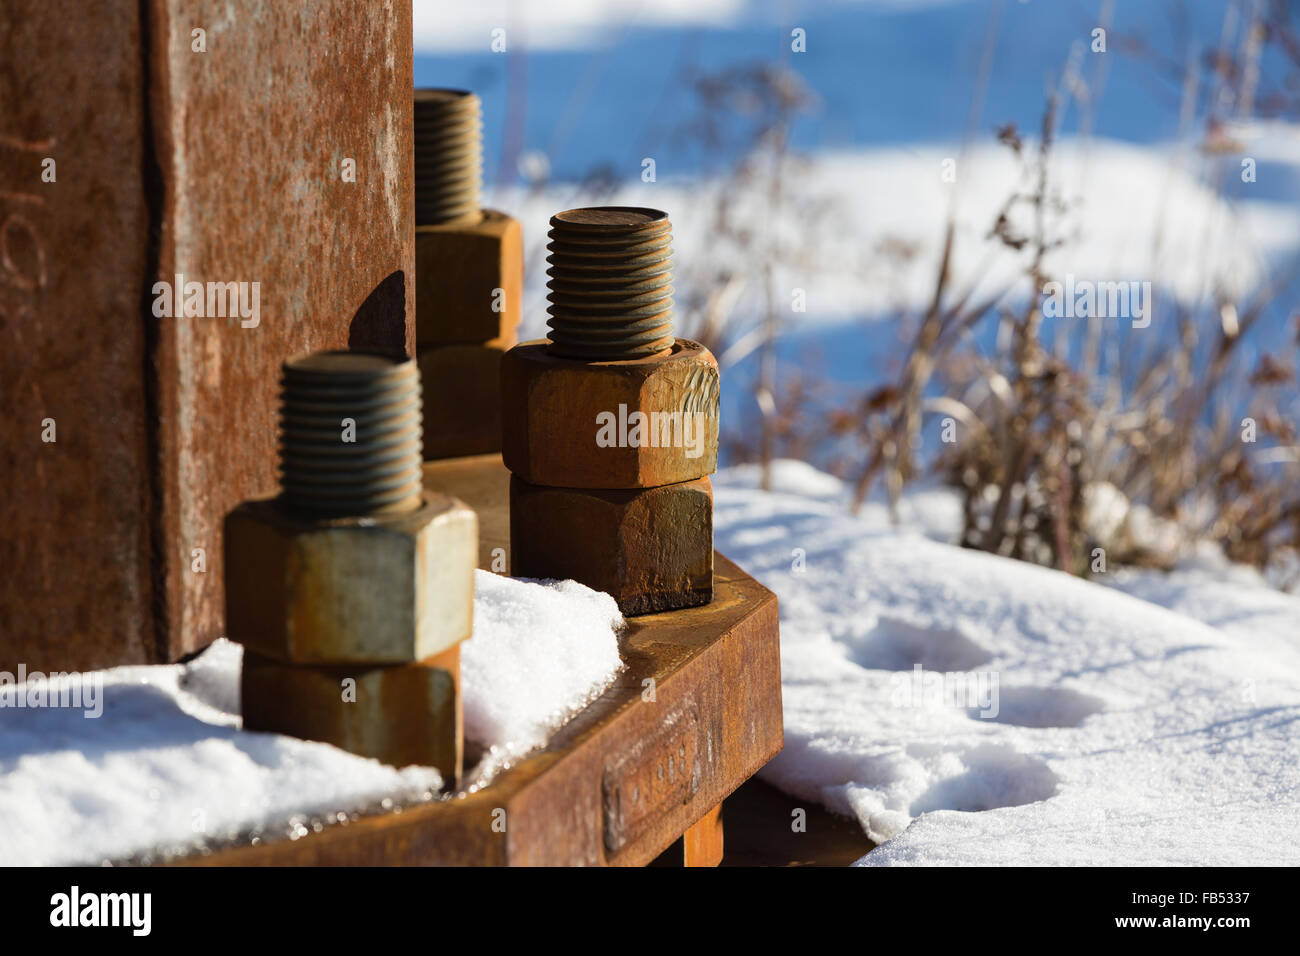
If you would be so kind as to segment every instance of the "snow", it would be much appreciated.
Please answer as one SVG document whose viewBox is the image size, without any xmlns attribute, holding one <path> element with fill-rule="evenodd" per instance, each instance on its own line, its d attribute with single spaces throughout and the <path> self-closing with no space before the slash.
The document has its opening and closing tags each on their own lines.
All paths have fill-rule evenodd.
<svg viewBox="0 0 1300 956">
<path fill-rule="evenodd" d="M 462 647 L 462 683 L 466 737 L 489 750 L 480 768 L 469 775 L 477 786 L 512 759 L 544 744 L 552 732 L 606 689 L 622 665 L 616 635 L 624 622 L 613 597 L 573 581 L 539 582 L 513 579 L 477 570 L 474 638 Z"/>
<path fill-rule="evenodd" d="M 933 540 L 949 517 L 935 513 L 891 529 L 878 509 L 850 518 L 822 475 L 783 463 L 771 493 L 756 490 L 752 469 L 720 473 L 716 482 L 716 545 L 778 594 L 781 606 L 785 748 L 761 775 L 790 793 L 854 817 L 879 845 L 862 864 L 1185 865 L 1296 864 L 1300 848 L 1283 836 L 1300 830 L 1300 770 L 1294 757 L 1300 722 L 1300 599 L 1268 589 L 1254 572 L 1196 555 L 1169 575 L 1149 571 L 1112 574 L 1109 586 Z M 933 491 L 913 511 L 942 512 L 943 492 Z"/>
<path fill-rule="evenodd" d="M 7 704 L 0 712 L 0 864 L 19 865 L 90 863 L 147 853 L 159 858 L 203 842 L 235 839 L 245 831 L 301 835 L 322 821 L 388 801 L 407 802 L 431 799 L 442 780 L 433 768 L 393 769 L 322 744 L 282 736 L 241 731 L 236 707 L 242 647 L 221 639 L 189 664 L 116 668 L 103 672 L 103 714 L 97 719 L 84 717 L 82 710 L 69 708 L 15 709 L 13 699 L 22 688 L 5 688 Z"/>
<path fill-rule="evenodd" d="M 443 780 L 433 767 L 393 768 L 322 743 L 242 730 L 238 707 L 242 647 L 221 639 L 192 661 L 178 665 L 122 667 L 83 676 L 90 688 L 103 688 L 84 708 L 16 708 L 17 697 L 32 688 L 0 685 L 0 865 L 80 864 L 130 858 L 159 859 L 212 844 L 287 833 L 296 839 L 330 820 L 347 821 L 362 812 L 435 799 Z M 477 780 L 537 745 L 610 681 L 621 666 L 615 629 L 623 623 L 612 598 L 571 582 L 539 584 L 477 572 L 474 637 L 461 646 L 467 734 L 489 752 Z M 103 706 L 99 718 L 82 716 Z"/>
</svg>

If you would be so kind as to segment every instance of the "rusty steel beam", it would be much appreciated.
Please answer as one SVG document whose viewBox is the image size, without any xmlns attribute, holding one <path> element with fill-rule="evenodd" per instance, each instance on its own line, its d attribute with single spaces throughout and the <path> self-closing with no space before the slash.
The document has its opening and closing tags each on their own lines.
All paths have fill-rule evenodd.
<svg viewBox="0 0 1300 956">
<path fill-rule="evenodd" d="M 149 532 L 152 499 L 146 378 L 147 332 L 142 316 L 143 294 L 151 275 L 147 239 L 151 216 L 145 173 L 147 148 L 141 137 L 146 109 L 142 64 L 144 39 L 139 2 L 108 1 L 89 5 L 65 0 L 6 0 L 0 8 L 0 475 L 0 668 L 13 671 L 18 661 L 43 670 L 60 661 L 84 668 L 155 659 Z M 47 418 L 53 422 L 52 442 L 42 441 Z"/>
<path fill-rule="evenodd" d="M 683 834 L 683 867 L 714 867 L 719 866 L 724 856 L 723 808 L 721 804 L 712 810 Z"/>
<path fill-rule="evenodd" d="M 476 511 L 479 521 L 479 568 L 497 573 L 509 574 L 509 496 L 510 474 L 503 464 L 501 455 L 496 453 L 441 460 L 424 465 L 425 488 L 462 500 Z"/>
<path fill-rule="evenodd" d="M 261 0 L 233 5 L 210 0 L 112 0 L 92 5 L 46 0 L 13 0 L 0 10 L 0 301 L 0 487 L 0 668 L 20 661 L 49 670 L 173 660 L 223 633 L 221 519 L 239 500 L 273 491 L 277 368 L 287 356 L 302 351 L 359 346 L 414 354 L 411 0 L 323 0 L 308 7 Z M 246 307 L 258 283 L 256 316 L 156 316 L 156 282 L 175 283 L 178 274 L 188 283 L 246 283 Z M 42 183 L 40 159 L 57 161 L 57 181 Z M 56 421 L 57 443 L 40 441 L 45 418 Z"/>
</svg>

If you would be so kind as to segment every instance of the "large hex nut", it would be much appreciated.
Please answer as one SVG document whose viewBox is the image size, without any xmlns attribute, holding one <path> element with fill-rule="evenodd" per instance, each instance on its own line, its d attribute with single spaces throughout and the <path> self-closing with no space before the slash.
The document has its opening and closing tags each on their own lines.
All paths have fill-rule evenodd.
<svg viewBox="0 0 1300 956">
<path fill-rule="evenodd" d="M 589 362 L 550 356 L 544 340 L 522 343 L 506 353 L 501 366 L 504 462 L 513 474 L 532 484 L 574 488 L 613 489 L 645 488 L 694 480 L 712 473 L 717 465 L 719 385 L 717 362 L 709 351 L 700 344 L 679 338 L 666 355 L 625 361 Z"/>
<path fill-rule="evenodd" d="M 495 345 L 453 345 L 434 348 L 420 353 L 418 360 L 423 391 L 423 452 L 425 460 L 468 456 L 497 451 L 501 448 L 501 413 L 500 370 L 504 349 Z"/>
<path fill-rule="evenodd" d="M 640 490 L 609 491 L 538 486 L 512 476 L 510 490 L 511 573 L 518 577 L 572 579 L 613 596 L 624 614 L 634 615 L 707 604 L 713 598 L 712 487 L 708 478 Z"/>
<path fill-rule="evenodd" d="M 244 502 L 226 517 L 224 542 L 227 636 L 258 654 L 281 661 L 301 663 L 408 663 L 440 654 L 472 633 L 473 570 L 477 562 L 477 517 L 460 500 L 426 491 L 420 509 L 405 514 L 323 520 L 303 519 L 284 509 L 277 499 Z"/>
<path fill-rule="evenodd" d="M 416 227 L 416 351 L 449 344 L 481 344 L 493 342 L 507 348 L 515 343 L 520 319 L 523 284 L 522 228 L 516 220 L 500 212 L 484 210 L 481 222 L 423 226 Z"/>
<path fill-rule="evenodd" d="M 241 708 L 245 730 L 274 732 L 329 743 L 348 751 L 399 767 L 414 764 L 437 767 L 447 785 L 455 787 L 461 772 L 463 738 L 458 645 L 433 658 L 409 664 L 386 666 L 320 666 L 285 664 L 245 652 L 241 681 Z"/>
</svg>

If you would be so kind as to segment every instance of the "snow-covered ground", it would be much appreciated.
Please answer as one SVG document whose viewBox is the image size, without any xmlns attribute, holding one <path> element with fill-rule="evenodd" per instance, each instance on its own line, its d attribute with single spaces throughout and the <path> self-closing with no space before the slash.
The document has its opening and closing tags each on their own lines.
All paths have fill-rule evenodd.
<svg viewBox="0 0 1300 956">
<path fill-rule="evenodd" d="M 443 781 L 435 768 L 392 768 L 321 743 L 240 729 L 239 706 L 240 645 L 221 640 L 186 665 L 116 668 L 102 673 L 103 687 L 92 708 L 16 708 L 17 696 L 31 690 L 27 685 L 0 686 L 0 865 L 79 864 L 126 858 L 155 859 L 216 842 L 257 838 L 259 834 L 302 836 L 332 820 L 352 819 L 360 812 L 435 799 Z M 623 621 L 612 598 L 572 582 L 544 585 L 477 572 L 474 638 L 462 645 L 466 735 L 489 751 L 484 765 L 468 777 L 478 782 L 519 754 L 544 743 L 551 732 L 604 687 L 621 667 L 615 634 Z"/>
<path fill-rule="evenodd" d="M 760 492 L 754 467 L 727 468 L 716 479 L 716 545 L 780 596 L 786 747 L 761 775 L 781 789 L 854 817 L 879 845 L 864 864 L 1297 864 L 1300 848 L 1290 837 L 1300 830 L 1300 598 L 1269 589 L 1256 573 L 1195 551 L 1173 573 L 1118 571 L 1098 583 L 952 546 L 961 513 L 950 491 L 920 487 L 903 501 L 899 528 L 875 502 L 852 518 L 839 481 L 796 462 L 781 462 L 772 492 Z M 239 646 L 222 641 L 186 665 L 106 671 L 100 718 L 87 720 L 79 710 L 14 708 L 18 687 L 0 688 L 0 862 L 38 864 L 144 857 L 263 832 L 303 835 L 328 820 L 387 805 L 434 799 L 442 781 L 432 768 L 391 768 L 318 743 L 240 730 L 238 712 Z M 478 573 L 474 639 L 462 646 L 467 735 L 489 751 L 472 784 L 534 747 L 606 685 L 621 666 L 615 639 L 621 619 L 611 598 L 570 582 L 547 586 Z"/>
<path fill-rule="evenodd" d="M 15 699 L 26 687 L 4 688 L 5 706 L 0 711 L 0 865 L 90 864 L 129 857 L 145 860 L 209 841 L 266 833 L 303 835 L 327 819 L 384 804 L 429 799 L 443 784 L 434 768 L 396 769 L 348 754 L 329 745 L 239 730 L 238 681 L 242 647 L 221 640 L 187 665 L 116 668 L 103 673 L 103 715 L 92 719 L 71 708 L 15 709 Z"/>
<path fill-rule="evenodd" d="M 957 510 L 942 490 L 909 499 L 900 528 L 890 528 L 880 508 L 849 518 L 835 480 L 797 463 L 781 463 L 772 493 L 759 492 L 754 468 L 736 468 L 717 477 L 716 545 L 779 594 L 781 605 L 785 749 L 761 774 L 781 789 L 855 817 L 880 845 L 863 864 L 1295 864 L 1300 862 L 1300 764 L 1300 599 L 1268 589 L 1255 573 L 1200 555 L 1174 572 L 1117 573 L 1114 587 L 946 544 L 956 528 Z"/>
</svg>

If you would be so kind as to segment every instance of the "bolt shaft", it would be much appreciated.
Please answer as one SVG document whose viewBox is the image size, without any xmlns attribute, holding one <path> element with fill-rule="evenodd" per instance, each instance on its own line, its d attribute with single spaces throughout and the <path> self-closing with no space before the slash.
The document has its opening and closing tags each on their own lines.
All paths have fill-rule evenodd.
<svg viewBox="0 0 1300 956">
<path fill-rule="evenodd" d="M 416 89 L 414 96 L 414 174 L 416 226 L 435 225 L 475 219 L 481 215 L 480 194 L 482 172 L 481 111 L 479 97 L 466 91 L 438 89 Z"/>
<path fill-rule="evenodd" d="M 346 517 L 410 511 L 419 507 L 422 493 L 421 398 L 418 370 L 415 361 L 362 352 L 335 351 L 315 353 L 290 359 L 283 364 L 280 445 L 282 499 L 291 509 L 319 517 Z"/>
<path fill-rule="evenodd" d="M 561 357 L 599 361 L 628 360 L 666 353 L 674 343 L 672 328 L 672 298 L 671 223 L 663 211 L 629 207 L 597 207 L 565 211 L 551 218 L 548 249 L 550 353 Z"/>
</svg>

